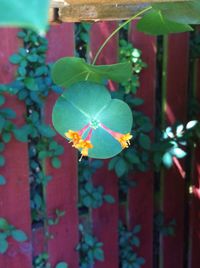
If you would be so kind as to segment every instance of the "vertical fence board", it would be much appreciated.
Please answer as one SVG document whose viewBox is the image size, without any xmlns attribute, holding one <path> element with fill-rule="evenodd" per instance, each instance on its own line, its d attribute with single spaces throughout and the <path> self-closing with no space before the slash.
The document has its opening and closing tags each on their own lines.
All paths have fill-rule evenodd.
<svg viewBox="0 0 200 268">
<path fill-rule="evenodd" d="M 188 34 L 179 34 L 177 35 L 170 35 L 168 42 L 168 55 L 167 78 L 166 111 L 166 123 L 170 125 L 177 121 L 182 121 L 186 120 L 188 75 L 188 48 L 189 43 Z M 180 174 L 180 170 L 175 166 L 166 172 L 165 171 L 164 180 L 164 202 L 163 200 L 164 215 L 167 222 L 175 217 L 177 227 L 175 231 L 175 236 L 171 237 L 163 237 L 163 246 L 164 268 L 183 268 L 184 252 L 184 183 L 184 177 Z M 183 162 L 179 161 L 183 168 L 184 170 Z"/>
<path fill-rule="evenodd" d="M 144 268 L 152 268 L 153 262 L 153 197 L 154 179 L 154 175 L 152 171 L 144 173 L 137 172 L 133 177 L 136 181 L 138 185 L 134 188 L 129 190 L 129 208 L 130 228 L 138 224 L 140 224 L 142 228 L 141 232 L 139 233 L 139 237 L 141 241 L 140 247 L 138 251 L 139 256 L 143 257 L 145 260 Z M 134 46 L 142 51 L 142 58 L 145 63 L 149 66 L 141 72 L 140 79 L 140 86 L 137 93 L 137 97 L 144 98 L 144 105 L 139 109 L 146 115 L 150 117 L 153 124 L 154 124 L 155 102 L 155 93 L 156 71 L 156 38 L 151 36 L 146 35 L 142 33 L 137 32 L 135 25 L 133 21 L 129 37 Z"/>
<path fill-rule="evenodd" d="M 104 188 L 106 194 L 111 194 L 115 199 L 115 204 L 105 204 L 101 207 L 93 210 L 93 217 L 94 233 L 104 244 L 105 261 L 103 263 L 99 262 L 95 263 L 95 268 L 114 268 L 118 267 L 118 185 L 116 176 L 112 173 L 108 171 L 104 165 L 104 168 L 94 175 L 94 183 L 97 185 L 102 185 Z M 96 52 L 101 45 L 109 35 L 116 27 L 116 22 L 108 22 L 106 23 L 97 23 L 92 26 L 91 33 L 91 53 L 93 59 Z M 116 63 L 117 61 L 118 44 L 117 43 L 118 38 L 115 36 L 110 41 L 105 48 L 98 59 L 97 64 L 109 64 Z M 110 89 L 115 89 L 114 83 L 109 83 Z"/>
<path fill-rule="evenodd" d="M 13 136 L 11 140 L 6 146 L 5 152 L 3 154 L 6 160 L 5 166 L 1 168 L 0 173 L 6 177 L 7 181 L 6 185 L 0 187 L 0 217 L 6 218 L 10 224 L 14 225 L 15 227 L 24 231 L 28 236 L 28 242 L 20 243 L 13 242 L 13 239 L 9 239 L 9 247 L 7 252 L 0 256 L 0 267 L 11 268 L 17 268 L 21 267 L 26 268 L 32 268 L 32 263 L 31 234 L 30 201 L 29 187 L 28 152 L 27 144 L 16 141 Z M 9 63 L 9 56 L 17 52 L 19 46 L 19 42 L 16 35 L 18 30 L 14 29 L 0 28 L 0 35 L 1 40 L 0 45 L 0 83 L 8 83 L 12 81 L 14 77 L 14 72 L 15 68 Z M 16 125 L 20 126 L 24 124 L 23 116 L 26 110 L 24 104 L 17 100 L 16 96 L 6 95 L 6 100 L 5 107 L 10 107 L 15 111 L 17 116 L 15 120 Z"/>
<path fill-rule="evenodd" d="M 195 148 L 194 159 L 194 171 L 192 175 L 192 183 L 193 189 L 190 207 L 190 232 L 191 248 L 189 268 L 199 268 L 200 258 L 199 250 L 200 246 L 200 152 L 199 143 L 197 148 Z M 200 103 L 200 60 L 198 60 L 197 65 L 196 71 L 197 75 L 197 79 L 196 84 L 197 82 L 196 93 L 196 98 Z"/>
<path fill-rule="evenodd" d="M 64 146 L 65 150 L 64 154 L 60 158 L 62 162 L 62 167 L 59 169 L 54 169 L 48 160 L 46 164 L 46 170 L 47 174 L 53 176 L 47 187 L 47 207 L 48 215 L 52 216 L 56 209 L 65 210 L 65 216 L 61 218 L 60 223 L 50 228 L 50 233 L 53 233 L 54 238 L 48 242 L 48 250 L 50 257 L 50 261 L 53 266 L 60 261 L 64 261 L 68 263 L 69 267 L 78 268 L 78 256 L 75 248 L 78 242 L 78 224 L 77 201 L 77 159 L 75 151 L 61 136 L 57 135 L 55 140 Z M 65 56 L 73 56 L 74 52 L 74 33 L 73 24 L 69 24 L 65 24 L 52 26 L 52 27 L 48 36 L 49 43 L 48 58 L 48 62 L 51 62 Z M 58 97 L 58 95 L 51 93 L 46 102 L 45 113 L 46 122 L 51 124 L 52 109 L 55 102 Z"/>
</svg>

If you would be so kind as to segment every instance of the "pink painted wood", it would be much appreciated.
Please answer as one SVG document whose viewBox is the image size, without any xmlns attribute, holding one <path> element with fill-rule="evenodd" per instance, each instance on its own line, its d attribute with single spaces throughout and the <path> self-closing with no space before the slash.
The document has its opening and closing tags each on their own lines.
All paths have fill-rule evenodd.
<svg viewBox="0 0 200 268">
<path fill-rule="evenodd" d="M 166 110 L 166 123 L 170 125 L 177 121 L 184 121 L 186 118 L 187 100 L 188 66 L 188 53 L 189 43 L 188 34 L 181 34 L 177 35 L 169 35 L 168 52 L 167 83 Z M 165 173 L 164 182 L 164 201 L 163 205 L 166 222 L 175 217 L 177 226 L 174 237 L 164 237 L 163 244 L 164 268 L 182 268 L 184 259 L 184 246 L 183 248 L 184 240 L 184 186 L 185 184 L 183 175 L 178 168 L 175 166 Z M 184 171 L 184 164 L 181 160 L 180 164 Z"/>
<path fill-rule="evenodd" d="M 0 216 L 6 219 L 9 223 L 22 230 L 28 235 L 28 242 L 18 243 L 14 242 L 12 238 L 9 241 L 9 247 L 7 252 L 0 256 L 0 267 L 8 267 L 17 268 L 21 267 L 28 268 L 32 268 L 31 228 L 30 205 L 29 185 L 28 154 L 27 144 L 16 141 L 13 136 L 12 139 L 6 146 L 5 152 L 3 154 L 6 160 L 6 164 L 1 169 L 0 173 L 5 177 L 7 181 L 6 185 L 0 187 Z M 9 56 L 17 52 L 20 45 L 16 35 L 17 35 L 18 30 L 14 29 L 1 28 L 0 31 L 0 83 L 10 83 L 14 78 L 15 67 L 9 63 Z M 17 100 L 17 96 L 6 95 L 6 102 L 5 106 L 11 108 L 16 112 L 17 116 L 14 121 L 18 127 L 24 124 L 24 119 L 25 107 L 23 103 Z"/>
<path fill-rule="evenodd" d="M 141 232 L 139 236 L 141 243 L 141 245 L 138 251 L 138 255 L 144 258 L 145 260 L 144 268 L 152 268 L 153 262 L 153 194 L 154 176 L 153 172 L 139 173 L 138 171 L 133 177 L 136 181 L 138 185 L 134 188 L 129 191 L 129 195 L 128 199 L 129 205 L 129 216 L 130 220 L 129 225 L 130 228 L 138 224 L 140 224 L 142 228 Z M 152 124 L 154 124 L 155 106 L 155 96 L 156 62 L 156 38 L 151 36 L 146 35 L 137 31 L 135 26 L 137 22 L 133 22 L 132 25 L 129 38 L 135 48 L 136 47 L 142 51 L 142 57 L 143 61 L 147 63 L 148 68 L 143 70 L 140 77 L 140 82 L 141 84 L 138 90 L 137 96 L 144 99 L 144 105 L 139 109 L 152 119 Z"/>
<path fill-rule="evenodd" d="M 104 244 L 103 248 L 105 253 L 105 262 L 98 262 L 95 264 L 95 268 L 114 268 L 118 267 L 118 206 L 118 184 L 116 176 L 113 173 L 109 172 L 105 166 L 106 162 L 104 164 L 104 168 L 97 172 L 94 177 L 94 184 L 103 186 L 106 194 L 111 194 L 115 199 L 115 205 L 105 204 L 101 207 L 93 210 L 92 214 L 93 218 L 94 233 Z M 97 23 L 92 26 L 91 33 L 91 54 L 93 59 L 98 49 L 105 40 L 109 35 L 116 27 L 116 23 L 112 22 L 103 23 Z M 118 38 L 116 35 L 107 45 L 98 59 L 97 64 L 109 64 L 116 63 L 117 61 L 118 44 L 117 43 Z M 109 86 L 111 90 L 115 90 L 115 84 L 110 82 Z"/>
<path fill-rule="evenodd" d="M 190 206 L 190 239 L 191 243 L 190 256 L 190 263 L 189 261 L 190 268 L 199 268 L 200 258 L 199 250 L 200 246 L 200 152 L 199 143 L 197 148 L 195 148 L 194 159 L 194 171 L 192 175 L 192 181 L 193 191 Z M 200 100 L 200 61 L 198 61 L 197 68 L 197 79 L 196 98 L 199 102 Z"/>
<path fill-rule="evenodd" d="M 75 151 L 61 136 L 57 135 L 56 139 L 60 144 L 64 146 L 65 150 L 64 154 L 60 158 L 62 162 L 62 168 L 55 170 L 48 160 L 46 164 L 46 173 L 54 178 L 49 183 L 47 187 L 47 205 L 48 215 L 51 216 L 54 214 L 56 209 L 65 210 L 65 216 L 61 218 L 61 219 L 59 224 L 50 228 L 50 233 L 53 233 L 54 238 L 48 242 L 48 252 L 50 256 L 50 261 L 53 266 L 60 261 L 64 261 L 68 263 L 69 267 L 78 267 L 78 255 L 75 249 L 78 242 L 78 222 L 77 199 L 77 191 L 78 187 L 77 180 L 77 159 Z M 73 56 L 74 52 L 74 31 L 73 24 L 66 24 L 52 26 L 48 36 L 49 43 L 48 58 L 48 62 L 52 62 L 64 56 Z M 51 124 L 52 109 L 54 104 L 58 97 L 58 95 L 51 93 L 46 102 L 45 111 L 46 122 Z"/>
</svg>

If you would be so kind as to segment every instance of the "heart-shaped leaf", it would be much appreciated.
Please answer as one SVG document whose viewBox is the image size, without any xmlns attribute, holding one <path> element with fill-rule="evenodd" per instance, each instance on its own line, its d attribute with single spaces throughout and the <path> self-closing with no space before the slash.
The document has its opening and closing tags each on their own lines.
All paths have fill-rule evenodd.
<svg viewBox="0 0 200 268">
<path fill-rule="evenodd" d="M 48 14 L 49 0 L 29 0 L 31 1 L 23 0 L 1 0 L 0 17 L 0 25 L 6 26 L 10 26 L 21 27 L 30 28 L 41 34 L 44 34 L 47 29 L 48 19 Z"/>
<path fill-rule="evenodd" d="M 200 1 L 198 0 L 192 0 L 190 1 L 183 2 L 167 3 L 162 3 L 154 4 L 152 5 L 154 9 L 159 10 L 161 10 L 163 15 L 167 19 L 180 23 L 187 24 L 199 24 L 200 22 Z"/>
<path fill-rule="evenodd" d="M 163 14 L 160 10 L 152 10 L 149 12 L 138 22 L 137 27 L 138 30 L 152 35 L 160 35 L 172 33 L 176 33 L 183 32 L 191 31 L 194 29 L 187 24 L 183 24 L 168 20 Z"/>
<path fill-rule="evenodd" d="M 132 122 L 132 113 L 127 104 L 120 100 L 116 99 L 111 99 L 110 93 L 108 91 L 103 85 L 89 82 L 81 82 L 71 86 L 69 89 L 65 90 L 63 94 L 58 99 L 53 110 L 53 124 L 55 128 L 61 135 L 65 137 L 65 133 L 70 130 L 75 131 L 79 131 L 87 126 L 89 127 L 83 134 L 83 139 L 86 139 L 91 129 L 92 133 L 90 140 L 94 148 L 88 150 L 88 156 L 90 157 L 103 159 L 112 157 L 122 151 L 122 146 L 118 141 L 110 132 L 115 132 L 125 134 L 131 132 Z"/>
<path fill-rule="evenodd" d="M 131 63 L 127 62 L 110 65 L 91 65 L 86 63 L 84 59 L 73 57 L 66 57 L 59 60 L 53 65 L 52 70 L 52 77 L 55 83 L 60 86 L 64 87 L 68 87 L 75 83 L 82 81 L 89 81 L 93 82 L 102 83 L 107 79 L 113 80 L 117 82 L 122 82 L 128 80 L 131 76 L 132 70 Z"/>
</svg>

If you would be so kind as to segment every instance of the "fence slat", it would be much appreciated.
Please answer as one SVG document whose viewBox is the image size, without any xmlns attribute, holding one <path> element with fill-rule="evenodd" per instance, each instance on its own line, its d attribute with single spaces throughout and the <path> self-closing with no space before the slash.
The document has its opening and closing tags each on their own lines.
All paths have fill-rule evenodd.
<svg viewBox="0 0 200 268">
<path fill-rule="evenodd" d="M 188 34 L 180 34 L 178 35 L 170 35 L 168 42 L 168 54 L 167 77 L 166 112 L 166 123 L 170 125 L 177 121 L 183 121 L 186 119 L 187 103 L 188 63 L 189 43 Z M 164 179 L 164 202 L 163 200 L 164 215 L 167 222 L 174 218 L 176 221 L 176 225 L 175 236 L 171 237 L 163 237 L 163 246 L 164 268 L 183 268 L 184 252 L 184 191 L 184 183 L 185 185 L 183 174 L 181 176 L 180 171 L 175 165 L 174 167 L 165 172 Z M 184 168 L 183 164 L 181 161 L 180 164 Z"/>
<path fill-rule="evenodd" d="M 104 244 L 105 262 L 98 262 L 95 264 L 95 268 L 114 268 L 118 267 L 118 185 L 116 176 L 112 173 L 108 171 L 105 166 L 103 169 L 96 173 L 93 180 L 95 185 L 99 185 L 103 186 L 106 194 L 111 194 L 115 199 L 115 204 L 103 204 L 103 206 L 97 209 L 94 209 L 92 214 L 93 216 L 94 233 Z M 105 23 L 97 23 L 92 26 L 91 33 L 91 52 L 93 59 L 98 49 L 105 40 L 109 35 L 116 27 L 116 23 L 110 22 Z M 116 63 L 117 61 L 118 44 L 117 43 L 118 39 L 116 35 L 107 45 L 104 49 L 97 62 L 97 64 L 109 64 Z M 116 84 L 109 82 L 110 89 L 114 90 Z"/>
<path fill-rule="evenodd" d="M 77 201 L 77 159 L 75 151 L 61 136 L 57 135 L 56 139 L 60 144 L 64 146 L 65 150 L 64 154 L 60 158 L 62 162 L 62 167 L 56 170 L 51 166 L 50 162 L 46 162 L 46 170 L 47 174 L 53 176 L 47 187 L 47 205 L 48 215 L 52 216 L 56 209 L 63 210 L 65 211 L 65 216 L 61 218 L 60 223 L 50 228 L 50 233 L 54 234 L 54 238 L 48 242 L 48 250 L 50 257 L 50 261 L 53 266 L 60 261 L 64 261 L 68 263 L 69 267 L 78 268 L 78 256 L 75 248 L 78 242 L 78 224 Z M 48 35 L 49 44 L 48 57 L 48 62 L 51 62 L 65 56 L 73 56 L 74 52 L 74 33 L 73 24 L 69 24 L 65 24 L 52 26 L 49 34 Z M 52 109 L 55 102 L 58 97 L 58 95 L 51 93 L 46 102 L 45 111 L 46 122 L 51 124 Z"/>
<path fill-rule="evenodd" d="M 134 188 L 129 190 L 129 206 L 130 228 L 140 223 L 142 229 L 139 235 L 141 242 L 140 248 L 137 253 L 146 260 L 145 261 L 144 268 L 152 268 L 153 262 L 153 206 L 154 176 L 153 172 L 139 173 L 139 172 L 133 175 L 133 179 L 139 184 Z M 156 38 L 151 36 L 146 35 L 137 31 L 135 27 L 136 23 L 137 22 L 133 22 L 132 25 L 130 35 L 129 37 L 134 46 L 142 51 L 142 58 L 144 62 L 148 65 L 147 69 L 143 70 L 140 76 L 140 86 L 137 93 L 137 97 L 144 98 L 144 105 L 139 109 L 146 115 L 150 117 L 153 124 L 154 124 L 155 102 L 155 92 L 156 70 Z"/>
<path fill-rule="evenodd" d="M 11 268 L 17 268 L 21 267 L 26 268 L 31 268 L 32 266 L 31 230 L 30 205 L 29 183 L 28 158 L 28 151 L 27 144 L 16 141 L 13 136 L 12 139 L 6 146 L 4 155 L 6 160 L 5 166 L 1 168 L 1 174 L 6 177 L 7 181 L 6 185 L 0 187 L 0 217 L 6 218 L 10 224 L 14 225 L 15 227 L 24 231 L 28 236 L 28 242 L 18 243 L 14 242 L 13 239 L 9 239 L 9 247 L 7 252 L 0 256 L 0 267 Z M 18 30 L 14 29 L 0 28 L 0 35 L 1 40 L 0 45 L 0 83 L 8 83 L 13 80 L 15 68 L 9 63 L 9 56 L 17 52 L 20 44 L 16 36 Z M 23 116 L 26 110 L 24 104 L 17 100 L 16 96 L 6 95 L 6 100 L 5 107 L 10 107 L 16 112 L 17 116 L 15 120 L 16 125 L 20 126 L 24 124 Z"/>
<path fill-rule="evenodd" d="M 194 164 L 193 162 L 194 170 L 194 171 L 192 175 L 192 183 L 193 189 L 190 207 L 190 234 L 191 246 L 190 261 L 189 266 L 190 264 L 190 268 L 199 268 L 200 258 L 199 250 L 200 246 L 200 149 L 198 145 L 198 148 L 195 148 L 194 159 Z M 198 60 L 197 65 L 196 71 L 197 75 L 197 82 L 196 80 L 197 85 L 195 94 L 198 101 L 200 101 L 200 60 Z"/>
</svg>

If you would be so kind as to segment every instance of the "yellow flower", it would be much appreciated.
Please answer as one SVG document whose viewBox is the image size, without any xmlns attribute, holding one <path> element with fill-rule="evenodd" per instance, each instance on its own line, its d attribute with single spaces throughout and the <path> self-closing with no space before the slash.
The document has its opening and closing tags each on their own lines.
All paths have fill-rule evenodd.
<svg viewBox="0 0 200 268">
<path fill-rule="evenodd" d="M 122 135 L 124 134 L 118 135 L 120 136 L 115 138 L 120 142 L 120 143 L 123 149 L 126 148 L 128 148 L 130 145 L 130 140 L 132 137 L 133 136 L 129 133 L 126 134 Z"/>
<path fill-rule="evenodd" d="M 78 132 L 70 130 L 69 131 L 65 133 L 65 136 L 70 139 L 69 143 L 73 142 L 73 147 L 78 148 L 76 147 L 79 142 L 81 139 L 81 137 Z"/>
<path fill-rule="evenodd" d="M 93 146 L 90 140 L 80 140 L 79 144 L 78 142 L 76 149 L 77 148 L 83 149 L 81 151 L 81 158 L 78 160 L 81 161 L 83 156 L 88 156 L 88 149 L 92 149 L 93 147 Z"/>
</svg>

